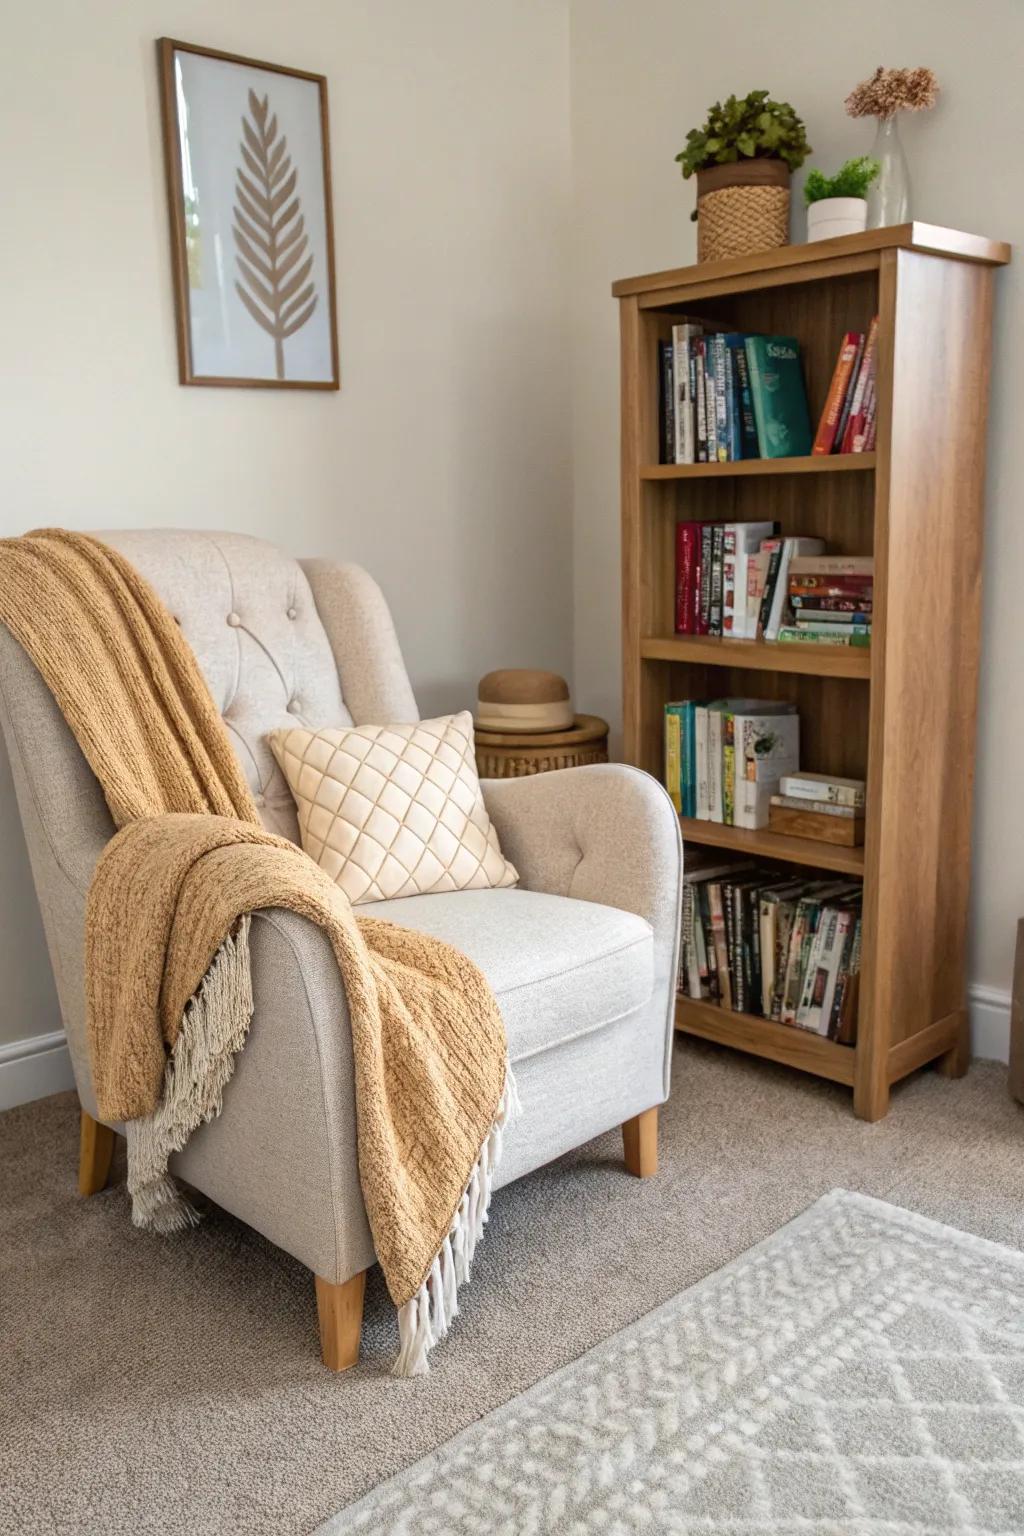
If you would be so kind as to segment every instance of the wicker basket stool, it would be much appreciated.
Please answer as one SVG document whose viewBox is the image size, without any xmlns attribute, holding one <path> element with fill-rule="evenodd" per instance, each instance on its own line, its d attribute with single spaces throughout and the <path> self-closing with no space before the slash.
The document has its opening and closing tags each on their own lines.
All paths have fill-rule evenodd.
<svg viewBox="0 0 1024 1536">
<path fill-rule="evenodd" d="M 555 770 L 608 761 L 607 745 L 608 723 L 598 717 L 587 715 L 576 715 L 571 730 L 537 733 L 497 733 L 476 728 L 475 747 L 478 773 L 481 778 L 500 778 L 524 776 Z"/>
</svg>

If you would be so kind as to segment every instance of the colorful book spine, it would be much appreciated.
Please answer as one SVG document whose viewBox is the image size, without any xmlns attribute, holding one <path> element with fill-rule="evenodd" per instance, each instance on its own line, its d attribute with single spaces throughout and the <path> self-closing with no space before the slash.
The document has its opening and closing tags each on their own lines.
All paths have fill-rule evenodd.
<svg viewBox="0 0 1024 1536">
<path fill-rule="evenodd" d="M 659 450 L 660 462 L 664 464 L 671 464 L 675 462 L 675 419 L 673 353 L 672 344 L 662 340 L 659 344 L 660 372 L 659 381 L 660 425 L 661 429 Z"/>
<path fill-rule="evenodd" d="M 695 729 L 696 707 L 694 701 L 687 701 L 684 706 L 681 730 L 682 772 L 682 781 L 681 794 L 683 813 L 686 817 L 695 818 L 696 814 L 696 742 Z"/>
<path fill-rule="evenodd" d="M 693 350 L 695 381 L 697 460 L 701 462 L 708 462 L 708 431 L 706 375 L 706 340 L 702 336 L 695 339 Z"/>
<path fill-rule="evenodd" d="M 724 336 L 720 333 L 712 337 L 713 362 L 714 370 L 716 455 L 718 462 L 729 462 L 729 453 L 728 392 L 726 382 L 726 352 Z"/>
<path fill-rule="evenodd" d="M 853 397 L 867 339 L 866 334 L 860 334 L 853 363 L 851 374 L 842 407 L 831 451 L 835 454 L 840 452 L 852 405 Z"/>
<path fill-rule="evenodd" d="M 870 643 L 870 634 L 866 632 L 847 635 L 833 635 L 821 634 L 811 630 L 803 630 L 790 625 L 780 629 L 776 638 L 781 643 L 811 643 L 829 645 L 847 645 L 855 647 L 868 647 Z"/>
<path fill-rule="evenodd" d="M 699 579 L 698 568 L 700 533 L 700 525 L 693 522 L 685 522 L 676 525 L 676 594 L 675 627 L 677 634 L 692 634 L 696 633 L 696 598 Z"/>
<path fill-rule="evenodd" d="M 677 814 L 682 812 L 681 786 L 682 774 L 681 719 L 678 705 L 668 703 L 665 707 L 664 730 L 664 744 L 665 760 L 664 769 L 665 785 Z"/>
<path fill-rule="evenodd" d="M 794 627 L 800 630 L 813 631 L 817 635 L 871 633 L 871 619 L 864 620 L 844 619 L 834 616 L 834 622 L 820 620 L 797 616 L 794 621 Z"/>
<path fill-rule="evenodd" d="M 697 622 L 697 633 L 704 636 L 710 632 L 711 577 L 713 550 L 713 525 L 705 522 L 701 527 L 700 552 L 700 567 L 697 577 L 697 588 L 699 592 L 699 598 Z"/>
<path fill-rule="evenodd" d="M 749 371 L 744 338 L 735 338 L 740 344 L 735 347 L 733 357 L 738 383 L 738 393 L 740 412 L 740 445 L 742 458 L 758 458 L 759 452 L 757 432 L 750 386 Z"/>
<path fill-rule="evenodd" d="M 812 447 L 812 454 L 827 455 L 831 453 L 858 351 L 858 343 L 863 339 L 860 333 L 850 331 L 844 336 L 824 407 Z"/>
<path fill-rule="evenodd" d="M 722 822 L 726 825 L 734 825 L 735 802 L 735 716 L 731 710 L 723 712 L 721 717 L 722 723 L 721 776 L 722 788 Z"/>
<path fill-rule="evenodd" d="M 729 334 L 723 337 L 724 368 L 727 409 L 726 414 L 728 459 L 734 462 L 742 459 L 741 418 L 741 406 L 736 361 L 737 349 L 743 349 L 744 339 L 743 335 Z"/>
<path fill-rule="evenodd" d="M 871 616 L 873 605 L 873 597 L 842 597 L 796 592 L 791 589 L 790 598 L 793 607 L 801 614 L 818 614 L 823 617 L 827 614 L 845 614 Z"/>
<path fill-rule="evenodd" d="M 793 337 L 751 335 L 745 341 L 756 424 L 761 456 L 767 458 L 802 456 L 810 453 L 812 442 L 805 387 L 801 369 L 798 343 Z"/>
<path fill-rule="evenodd" d="M 693 401 L 690 390 L 691 377 L 690 364 L 690 351 L 692 342 L 699 333 L 700 327 L 690 322 L 683 322 L 673 326 L 672 338 L 673 350 L 676 413 L 675 426 L 675 461 L 682 464 L 695 462 L 695 418 Z"/>
<path fill-rule="evenodd" d="M 712 543 L 708 624 L 708 635 L 721 637 L 722 633 L 723 559 L 724 549 L 724 525 L 715 523 L 712 527 Z"/>
<path fill-rule="evenodd" d="M 703 351 L 704 361 L 706 408 L 707 454 L 709 462 L 716 462 L 718 458 L 717 423 L 716 397 L 714 373 L 713 336 L 706 338 Z"/>
<path fill-rule="evenodd" d="M 844 453 L 851 452 L 854 434 L 863 430 L 862 411 L 868 380 L 872 370 L 877 338 L 878 320 L 877 315 L 872 321 L 868 333 L 847 421 L 840 451 Z"/>
<path fill-rule="evenodd" d="M 788 797 L 794 797 L 805 800 L 825 800 L 852 808 L 862 809 L 865 804 L 866 785 L 863 780 L 830 777 L 826 775 L 792 773 L 783 776 L 780 782 L 780 792 Z"/>
</svg>

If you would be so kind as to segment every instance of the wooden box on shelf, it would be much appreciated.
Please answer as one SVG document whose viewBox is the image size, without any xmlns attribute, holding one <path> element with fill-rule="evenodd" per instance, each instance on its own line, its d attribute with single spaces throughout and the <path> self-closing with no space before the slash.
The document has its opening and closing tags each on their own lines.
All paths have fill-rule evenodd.
<svg viewBox="0 0 1024 1536">
<path fill-rule="evenodd" d="M 801 759 L 817 771 L 867 780 L 864 846 L 818 843 L 775 826 L 757 831 L 683 818 L 683 840 L 863 877 L 863 937 L 855 1046 L 685 997 L 677 1005 L 677 1028 L 850 1085 L 856 1114 L 874 1120 L 887 1113 L 890 1085 L 933 1059 L 951 1076 L 967 1070 L 965 954 L 979 631 L 984 459 L 994 271 L 1011 257 L 1008 245 L 917 223 L 618 281 L 622 355 L 622 532 L 625 756 L 661 777 L 664 705 L 682 698 L 756 696 L 794 701 L 801 718 Z M 681 314 L 739 330 L 798 339 L 813 423 L 824 404 L 839 343 L 847 330 L 865 331 L 878 314 L 876 452 L 694 464 L 659 464 L 658 351 Z M 674 634 L 675 525 L 679 521 L 755 521 L 775 519 L 784 535 L 819 536 L 831 554 L 875 556 L 874 619 L 871 649 L 790 645 Z"/>
<path fill-rule="evenodd" d="M 855 847 L 864 844 L 864 813 L 846 816 L 820 812 L 809 808 L 805 810 L 773 805 L 769 809 L 769 830 L 789 836 L 819 841 L 840 846 Z M 808 850 L 808 857 L 811 861 L 815 856 L 812 850 Z"/>
</svg>

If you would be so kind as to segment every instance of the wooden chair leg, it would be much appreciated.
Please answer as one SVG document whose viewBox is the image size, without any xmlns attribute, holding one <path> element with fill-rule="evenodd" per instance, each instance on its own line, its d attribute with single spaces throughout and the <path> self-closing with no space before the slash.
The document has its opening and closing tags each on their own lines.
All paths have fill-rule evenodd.
<svg viewBox="0 0 1024 1536">
<path fill-rule="evenodd" d="M 638 1178 L 647 1178 L 657 1173 L 658 1161 L 657 1140 L 658 1118 L 658 1107 L 652 1107 L 622 1125 L 625 1164 L 628 1171 Z"/>
<path fill-rule="evenodd" d="M 366 1274 L 364 1270 L 341 1284 L 330 1283 L 319 1276 L 314 1276 L 317 1302 L 322 1359 L 328 1369 L 339 1372 L 349 1369 L 357 1363 L 359 1356 Z"/>
<path fill-rule="evenodd" d="M 85 1197 L 91 1196 L 104 1188 L 108 1180 L 113 1153 L 115 1133 L 111 1128 L 95 1120 L 83 1109 L 81 1113 L 80 1136 L 79 1194 Z"/>
</svg>

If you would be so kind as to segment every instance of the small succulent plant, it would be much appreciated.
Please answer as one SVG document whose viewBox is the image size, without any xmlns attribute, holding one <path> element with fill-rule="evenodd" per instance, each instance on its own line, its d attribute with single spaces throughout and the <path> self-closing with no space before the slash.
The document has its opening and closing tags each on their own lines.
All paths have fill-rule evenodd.
<svg viewBox="0 0 1024 1536">
<path fill-rule="evenodd" d="M 828 177 L 815 168 L 808 173 L 803 191 L 804 201 L 808 206 L 822 200 L 832 198 L 865 198 L 870 184 L 880 171 L 880 161 L 870 156 L 859 156 L 846 161 L 834 176 Z"/>
</svg>

